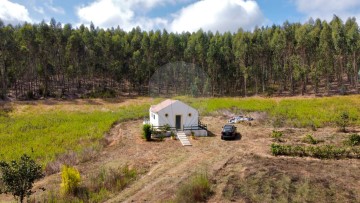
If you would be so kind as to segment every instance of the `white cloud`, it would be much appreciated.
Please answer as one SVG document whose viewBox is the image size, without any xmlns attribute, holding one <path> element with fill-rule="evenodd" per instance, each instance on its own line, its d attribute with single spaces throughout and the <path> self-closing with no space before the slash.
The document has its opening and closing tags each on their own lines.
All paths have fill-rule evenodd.
<svg viewBox="0 0 360 203">
<path fill-rule="evenodd" d="M 38 7 L 34 6 L 33 9 L 35 11 L 38 13 L 42 14 L 46 13 L 44 11 L 44 8 L 42 7 Z"/>
<path fill-rule="evenodd" d="M 175 13 L 171 16 L 163 17 L 148 17 L 148 13 L 157 8 L 171 4 L 174 6 L 190 2 L 190 0 L 102 0 L 96 0 L 90 4 L 81 6 L 76 10 L 81 23 L 88 24 L 92 22 L 97 26 L 108 28 L 119 26 L 125 30 L 130 30 L 139 25 L 143 30 L 160 29 L 165 28 L 171 31 L 177 32 L 188 31 L 196 31 L 201 28 L 206 31 L 208 30 L 221 32 L 230 31 L 235 32 L 241 27 L 245 29 L 251 29 L 258 25 L 262 25 L 265 20 L 259 7 L 255 0 L 210 0 L 196 1 Z"/>
<path fill-rule="evenodd" d="M 61 7 L 59 7 L 53 6 L 52 2 L 51 4 L 46 3 L 44 4 L 47 8 L 48 9 L 53 12 L 59 14 L 65 14 L 65 10 Z"/>
<path fill-rule="evenodd" d="M 358 0 L 313 0 L 310 2 L 307 0 L 294 0 L 298 11 L 304 14 L 308 17 L 318 18 L 326 20 L 331 20 L 334 14 L 339 16 L 340 17 L 344 20 L 345 20 L 349 17 L 360 17 L 360 1 Z"/>
<path fill-rule="evenodd" d="M 31 18 L 29 17 L 29 13 L 28 11 L 23 5 L 6 0 L 0 0 L 0 19 L 1 19 L 6 23 L 13 24 L 17 24 L 22 23 L 26 21 L 28 22 L 32 22 Z"/>
<path fill-rule="evenodd" d="M 204 1 L 199 1 L 181 10 L 175 17 L 175 18 L 171 24 L 171 31 L 179 32 L 186 31 L 196 31 L 201 28 L 205 31 L 211 30 L 212 31 L 226 32 L 227 31 L 236 32 L 240 28 L 251 30 L 257 25 L 261 25 L 266 21 L 256 1 L 234 0 L 202 0 Z"/>
<path fill-rule="evenodd" d="M 142 29 L 150 30 L 148 29 L 161 29 L 165 27 L 168 22 L 167 19 L 161 18 L 160 17 L 154 18 L 150 18 L 146 16 L 146 13 L 152 9 L 159 6 L 163 6 L 170 3 L 175 3 L 175 0 L 108 0 L 97 0 L 92 3 L 88 5 L 77 8 L 77 14 L 80 20 L 80 23 L 88 24 L 92 22 L 97 26 L 108 28 L 111 27 L 115 27 L 119 25 L 122 29 L 129 30 L 139 25 Z"/>
</svg>

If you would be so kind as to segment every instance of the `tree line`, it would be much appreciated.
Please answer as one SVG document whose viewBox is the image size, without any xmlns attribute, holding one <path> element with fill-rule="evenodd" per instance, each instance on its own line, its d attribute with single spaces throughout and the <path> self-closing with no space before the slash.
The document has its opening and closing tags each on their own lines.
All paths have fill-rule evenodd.
<svg viewBox="0 0 360 203">
<path fill-rule="evenodd" d="M 100 29 L 92 24 L 87 27 L 83 25 L 75 28 L 70 24 L 63 25 L 53 19 L 48 23 L 43 22 L 36 24 L 25 23 L 17 26 L 5 25 L 0 19 L 0 98 L 30 99 L 44 97 L 67 97 L 83 95 L 98 96 L 112 96 L 117 93 L 128 94 L 147 94 L 150 77 L 158 68 L 170 62 L 181 61 L 195 64 L 207 73 L 209 87 L 206 94 L 213 96 L 244 96 L 258 94 L 308 94 L 343 93 L 351 89 L 359 91 L 359 62 L 360 42 L 359 27 L 354 17 L 344 21 L 335 15 L 330 22 L 311 19 L 303 24 L 286 22 L 281 25 L 258 27 L 251 31 L 239 30 L 235 33 L 204 32 L 202 29 L 196 32 L 170 33 L 165 30 L 143 31 L 138 27 L 126 32 L 120 28 Z"/>
</svg>

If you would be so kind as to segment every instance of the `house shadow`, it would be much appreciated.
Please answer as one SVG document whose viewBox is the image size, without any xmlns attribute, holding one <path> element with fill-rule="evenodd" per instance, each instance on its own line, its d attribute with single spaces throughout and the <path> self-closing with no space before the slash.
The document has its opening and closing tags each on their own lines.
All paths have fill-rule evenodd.
<svg viewBox="0 0 360 203">
<path fill-rule="evenodd" d="M 164 139 L 156 138 L 152 138 L 147 142 L 156 142 L 154 143 L 163 142 L 166 141 Z"/>
<path fill-rule="evenodd" d="M 215 136 L 217 135 L 212 132 L 208 130 L 208 135 L 206 136 L 211 137 L 217 137 Z"/>
</svg>

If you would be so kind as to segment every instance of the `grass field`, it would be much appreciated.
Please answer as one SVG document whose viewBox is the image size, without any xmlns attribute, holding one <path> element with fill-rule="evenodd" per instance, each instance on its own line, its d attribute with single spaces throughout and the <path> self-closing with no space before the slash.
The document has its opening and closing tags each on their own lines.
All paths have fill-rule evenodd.
<svg viewBox="0 0 360 203">
<path fill-rule="evenodd" d="M 217 98 L 195 99 L 179 97 L 181 99 L 188 102 L 198 109 L 205 115 L 220 109 L 231 109 L 246 112 L 261 111 L 266 112 L 273 118 L 282 120 L 286 126 L 299 127 L 305 127 L 313 125 L 317 127 L 321 127 L 334 125 L 339 114 L 345 111 L 349 113 L 350 118 L 352 125 L 360 125 L 360 99 L 360 95 L 354 96 L 341 96 L 321 98 L 251 98 L 245 98 L 241 99 L 237 98 Z"/>
<path fill-rule="evenodd" d="M 24 153 L 29 154 L 35 158 L 40 160 L 44 164 L 52 160 L 58 154 L 64 153 L 68 150 L 79 152 L 86 147 L 98 147 L 99 141 L 115 122 L 120 122 L 126 120 L 145 116 L 148 109 L 148 104 L 131 104 L 124 106 L 109 104 L 69 104 L 63 105 L 60 103 L 51 106 L 44 104 L 35 105 L 21 104 L 12 104 L 14 110 L 9 115 L 0 117 L 0 141 L 1 145 L 0 152 L 0 156 L 2 160 L 10 160 L 18 158 Z"/>
<path fill-rule="evenodd" d="M 99 145 L 99 141 L 115 122 L 120 122 L 129 119 L 134 119 L 143 117 L 148 115 L 148 111 L 149 105 L 158 103 L 161 99 L 138 98 L 140 99 L 129 99 L 122 101 L 83 100 L 68 102 L 31 102 L 25 103 L 21 102 L 7 103 L 13 110 L 8 115 L 0 114 L 0 160 L 11 160 L 20 157 L 23 153 L 27 153 L 38 159 L 44 164 L 54 159 L 56 155 L 66 152 L 67 150 L 80 151 L 87 147 Z M 286 126 L 303 127 L 311 125 L 318 127 L 330 125 L 334 125 L 336 118 L 342 111 L 348 111 L 353 125 L 360 125 L 360 101 L 360 95 L 356 96 L 351 96 L 320 98 L 203 98 L 194 98 L 180 97 L 178 98 L 188 103 L 198 109 L 202 115 L 207 115 L 221 109 L 229 109 L 247 112 L 259 111 L 266 112 L 273 118 L 282 120 Z"/>
</svg>

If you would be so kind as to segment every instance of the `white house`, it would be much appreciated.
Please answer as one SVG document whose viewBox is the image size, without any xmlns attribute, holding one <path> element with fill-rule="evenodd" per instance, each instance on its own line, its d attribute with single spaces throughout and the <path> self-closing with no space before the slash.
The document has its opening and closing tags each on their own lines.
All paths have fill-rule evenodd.
<svg viewBox="0 0 360 203">
<path fill-rule="evenodd" d="M 183 131 L 187 134 L 190 134 L 192 130 L 196 135 L 201 136 L 207 136 L 207 130 L 199 128 L 199 114 L 197 110 L 186 104 L 178 100 L 168 99 L 158 104 L 151 106 L 149 110 L 149 124 L 155 127 L 167 125 L 178 130 Z"/>
</svg>

